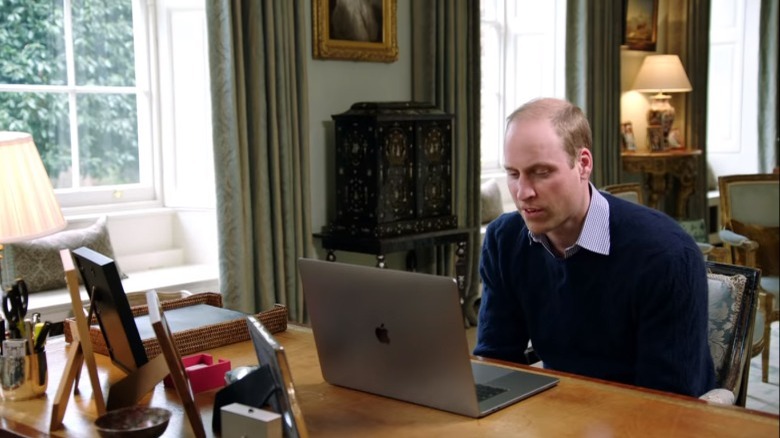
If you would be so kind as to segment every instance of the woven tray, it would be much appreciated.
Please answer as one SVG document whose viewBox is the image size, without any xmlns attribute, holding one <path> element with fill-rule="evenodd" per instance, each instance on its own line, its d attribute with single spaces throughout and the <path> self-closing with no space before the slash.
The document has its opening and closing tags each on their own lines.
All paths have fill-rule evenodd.
<svg viewBox="0 0 780 438">
<path fill-rule="evenodd" d="M 180 355 L 184 356 L 229 344 L 250 340 L 245 318 L 233 320 L 172 333 L 174 342 Z M 253 315 L 272 333 L 278 333 L 286 330 L 287 326 L 288 314 L 286 306 L 277 303 L 272 309 Z M 187 297 L 161 302 L 163 310 L 173 309 L 200 304 L 205 304 L 217 307 L 222 307 L 222 296 L 217 293 L 198 293 Z M 105 340 L 94 316 L 90 323 L 90 336 L 94 352 L 105 355 L 109 355 Z M 158 341 L 155 337 L 142 340 L 148 359 L 153 358 L 161 353 Z M 66 318 L 63 330 L 66 342 L 70 343 L 73 339 L 72 332 L 75 328 L 75 318 Z M 134 316 L 146 315 L 148 311 L 147 304 L 130 307 Z"/>
</svg>

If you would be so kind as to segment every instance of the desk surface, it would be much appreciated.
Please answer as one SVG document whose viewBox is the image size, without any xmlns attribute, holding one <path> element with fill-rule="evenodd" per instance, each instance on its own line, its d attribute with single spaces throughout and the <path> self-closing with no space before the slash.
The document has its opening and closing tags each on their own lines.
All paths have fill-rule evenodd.
<svg viewBox="0 0 780 438">
<path fill-rule="evenodd" d="M 670 395 L 556 373 L 561 378 L 558 386 L 479 420 L 333 386 L 323 382 L 311 332 L 304 328 L 290 326 L 286 332 L 274 335 L 286 349 L 301 406 L 310 436 L 369 436 L 373 437 L 422 436 L 511 436 L 521 432 L 528 436 L 632 436 L 652 437 L 695 436 L 749 436 L 778 437 L 780 430 L 780 417 L 734 407 L 713 406 L 694 399 Z M 39 436 L 47 432 L 52 404 L 63 368 L 67 346 L 61 336 L 52 340 L 47 347 L 50 373 L 46 397 L 23 402 L 0 402 L 0 428 L 31 436 Z M 85 372 L 79 385 L 80 395 L 72 396 L 67 409 L 63 427 L 54 436 L 98 436 L 93 426 L 95 414 L 91 388 Z M 171 422 L 164 436 L 174 437 L 192 435 L 174 391 L 158 384 L 153 393 L 141 402 L 173 410 Z M 257 364 L 251 342 L 243 342 L 208 351 L 217 358 L 230 359 L 233 367 Z M 215 390 L 195 395 L 208 434 L 211 435 L 211 411 Z M 99 376 L 106 392 L 107 382 L 119 379 L 122 375 L 105 356 L 98 355 Z M 526 367 L 535 372 L 549 372 Z"/>
</svg>

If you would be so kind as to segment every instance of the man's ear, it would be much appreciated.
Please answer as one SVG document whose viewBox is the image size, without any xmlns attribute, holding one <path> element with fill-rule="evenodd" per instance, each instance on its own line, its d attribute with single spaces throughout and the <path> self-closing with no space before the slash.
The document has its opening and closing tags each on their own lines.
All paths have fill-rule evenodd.
<svg viewBox="0 0 780 438">
<path fill-rule="evenodd" d="M 580 176 L 582 180 L 588 180 L 592 172 L 593 166 L 593 161 L 591 153 L 588 148 L 582 148 L 579 154 L 578 163 L 580 170 Z"/>
</svg>

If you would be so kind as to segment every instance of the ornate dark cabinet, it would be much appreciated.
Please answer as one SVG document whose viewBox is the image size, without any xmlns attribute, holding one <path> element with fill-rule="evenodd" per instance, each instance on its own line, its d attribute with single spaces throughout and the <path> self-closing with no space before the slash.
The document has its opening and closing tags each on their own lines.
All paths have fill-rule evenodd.
<svg viewBox="0 0 780 438">
<path fill-rule="evenodd" d="M 453 116 L 437 109 L 431 104 L 412 102 L 363 102 L 354 104 L 347 112 L 331 116 L 335 123 L 336 165 L 336 216 L 330 226 L 330 234 L 364 237 L 388 237 L 456 228 L 458 219 L 452 213 L 452 162 Z"/>
</svg>

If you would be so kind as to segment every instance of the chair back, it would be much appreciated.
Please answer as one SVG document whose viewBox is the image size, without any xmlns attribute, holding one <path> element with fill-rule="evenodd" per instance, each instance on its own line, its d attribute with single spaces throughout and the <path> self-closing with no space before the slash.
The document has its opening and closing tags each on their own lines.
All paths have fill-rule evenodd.
<svg viewBox="0 0 780 438">
<path fill-rule="evenodd" d="M 772 276 L 779 276 L 780 270 L 780 175 L 776 174 L 723 175 L 718 179 L 720 195 L 720 208 L 723 227 L 758 243 L 758 247 L 756 251 L 756 266 L 761 269 L 763 277 Z"/>
<path fill-rule="evenodd" d="M 600 189 L 617 197 L 622 198 L 635 203 L 644 205 L 643 193 L 641 184 L 637 183 L 623 183 L 619 184 L 606 185 Z"/>
<path fill-rule="evenodd" d="M 741 175 L 728 175 L 719 177 L 718 181 L 720 196 L 722 225 L 730 229 L 731 222 L 735 220 L 748 224 L 753 224 L 767 227 L 780 225 L 780 174 L 745 174 Z"/>
<path fill-rule="evenodd" d="M 751 353 L 752 340 L 760 274 L 759 270 L 747 267 L 713 262 L 706 262 L 707 269 L 709 300 L 708 314 L 709 318 L 708 337 L 709 345 L 715 367 L 717 387 L 731 390 L 734 394 L 738 405 L 745 406 Z"/>
</svg>

